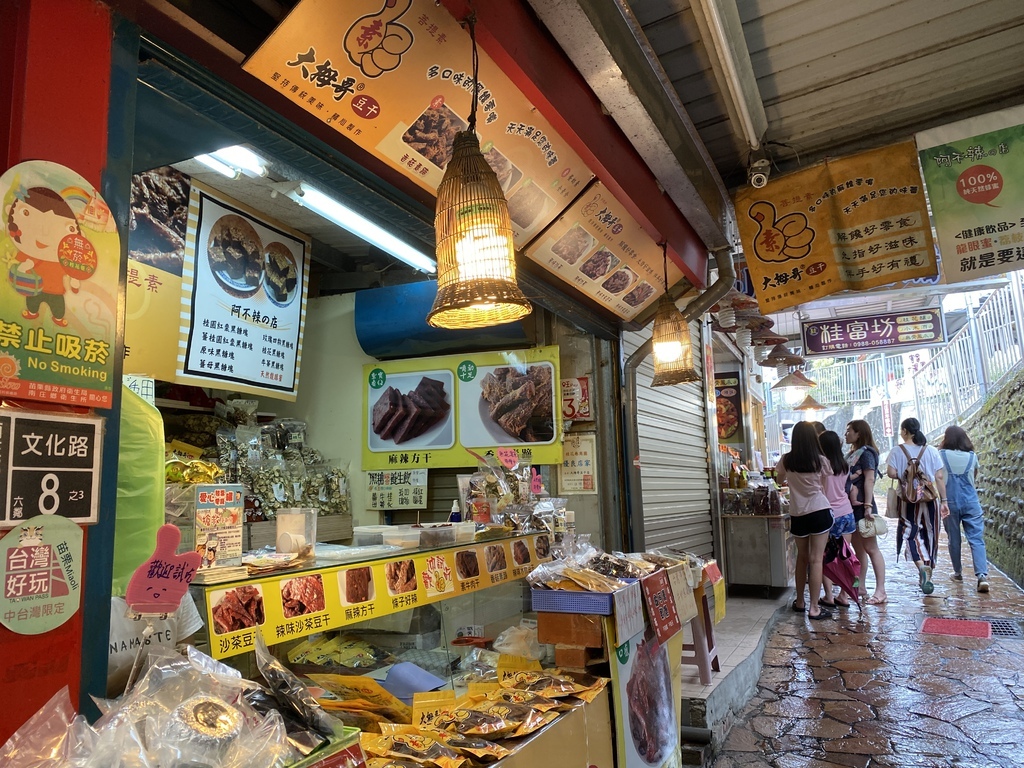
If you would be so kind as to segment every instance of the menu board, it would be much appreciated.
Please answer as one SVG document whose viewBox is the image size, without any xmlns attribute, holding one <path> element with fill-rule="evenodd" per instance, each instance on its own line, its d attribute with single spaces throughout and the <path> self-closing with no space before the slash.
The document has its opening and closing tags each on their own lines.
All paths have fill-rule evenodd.
<svg viewBox="0 0 1024 768">
<path fill-rule="evenodd" d="M 739 374 L 735 372 L 729 372 L 715 377 L 714 381 L 716 400 L 716 415 L 718 439 L 720 443 L 740 444 L 745 442 L 743 426 L 743 402 L 740 390 Z"/>
<path fill-rule="evenodd" d="M 181 292 L 182 311 L 191 319 L 181 327 L 176 379 L 288 400 L 296 399 L 306 305 L 311 241 L 301 234 L 193 181 L 191 188 Z"/>
<path fill-rule="evenodd" d="M 29 161 L 13 166 L 0 175 L 0 256 L 5 272 L 0 288 L 0 396 L 97 408 L 111 408 L 114 377 L 120 242 L 114 216 L 98 192 L 83 176 L 59 164 L 45 161 Z"/>
<path fill-rule="evenodd" d="M 594 175 L 486 53 L 479 50 L 478 84 L 472 79 L 472 49 L 469 35 L 447 11 L 431 0 L 357 0 L 341 3 L 331 0 L 302 0 L 242 67 L 251 74 L 427 190 L 435 192 L 451 157 L 454 134 L 469 129 L 467 120 L 477 84 L 477 129 L 483 151 L 507 196 L 516 246 L 521 247 L 559 215 Z"/>
<path fill-rule="evenodd" d="M 103 418 L 12 411 L 0 416 L 0 498 L 4 505 L 0 520 L 0 528 L 13 526 L 38 515 L 67 518 L 79 524 L 90 524 L 98 522 L 100 460 L 102 453 Z"/>
<path fill-rule="evenodd" d="M 474 466 L 478 461 L 471 452 L 484 455 L 505 447 L 516 452 L 520 460 L 538 464 L 560 464 L 562 459 L 562 436 L 558 361 L 558 346 L 525 350 L 481 353 L 383 362 L 365 366 L 363 470 L 406 469 Z"/>
<path fill-rule="evenodd" d="M 532 535 L 405 555 L 368 563 L 329 567 L 306 572 L 278 574 L 271 577 L 205 588 L 207 625 L 210 629 L 210 654 L 215 658 L 225 658 L 254 649 L 257 630 L 261 632 L 268 645 L 386 615 L 523 578 L 539 563 L 551 560 L 549 534 Z"/>
<path fill-rule="evenodd" d="M 244 512 L 244 487 L 239 484 L 217 485 L 204 484 L 195 486 L 196 501 L 194 541 L 196 551 L 203 557 L 200 568 L 230 565 L 241 565 Z"/>
<path fill-rule="evenodd" d="M 664 261 L 661 248 L 626 211 L 602 183 L 596 182 L 562 215 L 542 237 L 524 252 L 529 258 L 624 319 L 631 319 L 665 292 Z M 669 258 L 668 267 L 669 284 L 673 285 L 681 279 L 682 271 Z"/>
<path fill-rule="evenodd" d="M 413 509 L 426 509 L 428 469 L 416 469 L 398 470 L 390 470 L 366 472 L 366 508 L 380 510 Z"/>
</svg>

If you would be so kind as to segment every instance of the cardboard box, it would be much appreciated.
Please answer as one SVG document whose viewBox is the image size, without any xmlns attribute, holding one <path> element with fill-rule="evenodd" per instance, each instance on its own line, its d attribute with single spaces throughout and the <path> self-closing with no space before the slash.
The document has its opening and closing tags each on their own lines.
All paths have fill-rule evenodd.
<svg viewBox="0 0 1024 768">
<path fill-rule="evenodd" d="M 540 643 L 598 648 L 603 647 L 602 616 L 586 614 L 538 612 L 537 617 L 538 640 Z"/>
<path fill-rule="evenodd" d="M 555 645 L 555 663 L 557 667 L 583 670 L 589 665 L 599 663 L 606 660 L 604 650 L 600 648 L 590 648 L 577 646 Z"/>
</svg>

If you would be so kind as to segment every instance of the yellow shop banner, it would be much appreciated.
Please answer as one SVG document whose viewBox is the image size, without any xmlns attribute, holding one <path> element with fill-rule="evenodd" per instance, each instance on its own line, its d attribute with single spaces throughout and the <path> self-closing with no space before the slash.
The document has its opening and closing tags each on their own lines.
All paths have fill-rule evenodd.
<svg viewBox="0 0 1024 768">
<path fill-rule="evenodd" d="M 861 291 L 898 282 L 937 275 L 937 265 L 915 145 L 910 141 L 823 163 L 773 180 L 760 190 L 744 186 L 735 196 L 736 215 L 756 296 L 762 313 L 772 313 L 849 289 Z"/>
<path fill-rule="evenodd" d="M 384 362 L 364 366 L 364 441 L 362 466 L 364 470 L 433 468 L 474 466 L 477 461 L 472 455 L 513 448 L 521 460 L 537 464 L 561 464 L 562 456 L 560 392 L 552 384 L 559 382 L 558 346 L 525 350 L 465 354 Z"/>
<path fill-rule="evenodd" d="M 302 0 L 244 65 L 245 70 L 427 190 L 435 193 L 450 158 L 455 133 L 467 130 L 474 90 L 471 39 L 447 10 L 431 0 Z M 521 248 L 562 212 L 593 177 L 592 172 L 491 59 L 480 50 L 477 103 L 477 129 L 482 149 L 507 196 L 516 246 Z"/>
<path fill-rule="evenodd" d="M 258 631 L 269 645 L 347 626 L 490 587 L 504 582 L 520 580 L 538 564 L 551 559 L 549 534 L 533 534 L 411 554 L 380 561 L 327 567 L 205 587 L 207 626 L 211 628 L 210 655 L 222 659 L 254 649 Z"/>
</svg>

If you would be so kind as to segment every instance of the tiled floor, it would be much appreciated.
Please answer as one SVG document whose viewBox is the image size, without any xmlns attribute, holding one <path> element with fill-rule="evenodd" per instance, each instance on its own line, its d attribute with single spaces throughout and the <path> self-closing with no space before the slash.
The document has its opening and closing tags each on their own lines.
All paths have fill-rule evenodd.
<svg viewBox="0 0 1024 768">
<path fill-rule="evenodd" d="M 721 671 L 713 673 L 710 684 L 705 685 L 700 682 L 697 667 L 685 663 L 682 670 L 682 690 L 684 699 L 707 699 L 712 693 L 738 665 L 759 651 L 759 645 L 762 649 L 766 629 L 778 609 L 785 606 L 791 597 L 788 590 L 772 600 L 746 597 L 731 597 L 727 599 L 725 618 L 714 629 Z M 685 642 L 692 643 L 692 635 L 688 625 L 684 631 Z"/>
</svg>

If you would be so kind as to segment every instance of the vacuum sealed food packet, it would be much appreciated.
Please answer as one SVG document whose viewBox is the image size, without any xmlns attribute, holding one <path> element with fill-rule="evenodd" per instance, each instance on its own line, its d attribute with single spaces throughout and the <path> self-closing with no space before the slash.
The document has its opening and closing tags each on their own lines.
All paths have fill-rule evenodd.
<svg viewBox="0 0 1024 768">
<path fill-rule="evenodd" d="M 368 758 L 365 763 L 366 768 L 422 768 L 422 764 L 412 760 L 407 760 L 392 758 Z"/>
<path fill-rule="evenodd" d="M 455 731 L 446 730 L 433 726 L 404 725 L 400 724 L 386 724 L 381 726 L 381 732 L 385 735 L 404 733 L 420 733 L 431 737 L 453 750 L 469 758 L 475 763 L 491 763 L 511 755 L 512 751 L 484 738 L 462 734 Z"/>
<path fill-rule="evenodd" d="M 435 719 L 433 723 L 434 727 L 440 729 L 454 731 L 467 736 L 495 739 L 511 736 L 519 726 L 520 722 L 512 720 L 508 720 L 498 713 L 491 713 L 477 709 L 477 703 L 463 705 L 442 714 Z"/>
<path fill-rule="evenodd" d="M 554 711 L 542 712 L 525 705 L 486 699 L 471 706 L 474 711 L 499 717 L 507 722 L 515 724 L 515 728 L 507 737 L 519 737 L 527 735 L 543 727 L 557 718 L 560 714 Z"/>
<path fill-rule="evenodd" d="M 407 733 L 382 735 L 363 733 L 360 738 L 360 745 L 368 756 L 376 757 L 397 758 L 401 760 L 411 760 L 421 765 L 436 768 L 459 768 L 467 759 L 430 736 L 419 733 Z"/>
<path fill-rule="evenodd" d="M 560 711 L 567 708 L 563 702 L 536 694 L 528 691 L 511 688 L 501 688 L 487 694 L 486 698 L 489 700 L 528 706 L 540 712 L 555 711 Z"/>
<path fill-rule="evenodd" d="M 502 688 L 516 689 L 537 694 L 546 698 L 559 698 L 567 696 L 577 695 L 581 692 L 587 690 L 588 686 L 578 683 L 570 676 L 553 669 L 541 671 L 525 670 L 518 670 L 508 675 L 500 681 Z"/>
<path fill-rule="evenodd" d="M 626 587 L 629 583 L 603 574 L 588 568 L 574 567 L 567 564 L 564 569 L 563 574 L 570 579 L 588 591 L 610 593 Z"/>
</svg>

